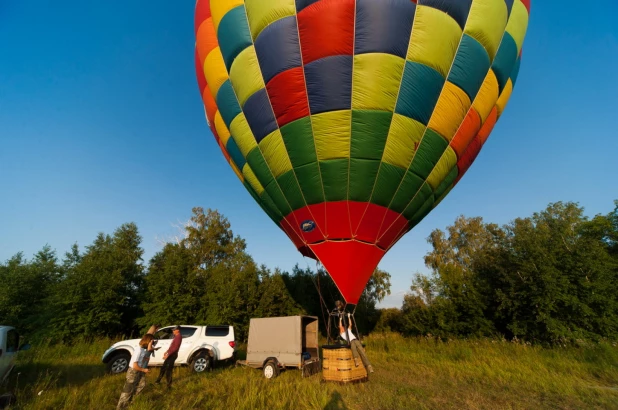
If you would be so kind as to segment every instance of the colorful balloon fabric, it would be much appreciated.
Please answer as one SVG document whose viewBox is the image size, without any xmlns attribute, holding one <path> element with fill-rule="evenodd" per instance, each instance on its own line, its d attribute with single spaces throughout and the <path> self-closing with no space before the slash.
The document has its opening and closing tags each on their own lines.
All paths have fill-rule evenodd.
<svg viewBox="0 0 618 410">
<path fill-rule="evenodd" d="M 520 65 L 522 47 L 528 24 L 531 0 L 198 0 L 195 11 L 196 71 L 208 123 L 226 160 L 254 199 L 304 255 L 320 260 L 348 303 L 356 304 L 375 268 L 386 252 L 443 200 L 470 167 L 503 112 L 515 85 Z"/>
</svg>

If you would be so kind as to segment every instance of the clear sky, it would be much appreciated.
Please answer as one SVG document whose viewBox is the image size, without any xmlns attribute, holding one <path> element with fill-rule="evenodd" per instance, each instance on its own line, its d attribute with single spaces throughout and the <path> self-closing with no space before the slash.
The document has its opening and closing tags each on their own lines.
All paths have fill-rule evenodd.
<svg viewBox="0 0 618 410">
<path fill-rule="evenodd" d="M 302 258 L 290 241 L 255 204 L 226 163 L 208 129 L 194 74 L 193 0 L 109 1 L 45 0 L 23 1 L 0 0 L 0 260 L 5 260 L 21 250 L 29 258 L 47 243 L 62 256 L 75 241 L 82 247 L 91 243 L 99 231 L 109 233 L 125 222 L 136 222 L 142 235 L 147 260 L 160 249 L 159 239 L 176 233 L 173 225 L 190 217 L 192 206 L 219 209 L 231 222 L 233 231 L 247 240 L 248 250 L 258 263 L 289 270 L 295 265 L 316 267 L 312 260 Z M 422 258 L 430 249 L 425 239 L 433 229 L 445 229 L 458 215 L 481 216 L 487 221 L 502 224 L 542 209 L 554 201 L 575 201 L 584 206 L 588 215 L 610 212 L 618 195 L 618 4 L 616 0 L 570 3 L 559 0 L 533 0 L 531 17 L 519 79 L 507 109 L 472 168 L 447 198 L 388 253 L 379 266 L 392 274 L 392 295 L 382 306 L 400 306 L 402 294 L 409 289 L 414 271 L 427 272 Z"/>
</svg>

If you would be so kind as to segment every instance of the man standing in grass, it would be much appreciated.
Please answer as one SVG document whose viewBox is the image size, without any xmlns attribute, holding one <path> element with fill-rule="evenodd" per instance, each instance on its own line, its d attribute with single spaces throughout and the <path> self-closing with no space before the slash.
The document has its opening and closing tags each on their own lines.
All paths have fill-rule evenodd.
<svg viewBox="0 0 618 410">
<path fill-rule="evenodd" d="M 159 384 L 164 374 L 165 374 L 168 388 L 171 388 L 172 382 L 172 375 L 174 367 L 174 364 L 178 356 L 178 352 L 182 342 L 181 328 L 178 324 L 173 330 L 174 338 L 168 350 L 163 354 L 164 362 L 162 366 L 158 377 L 155 383 Z"/>
</svg>

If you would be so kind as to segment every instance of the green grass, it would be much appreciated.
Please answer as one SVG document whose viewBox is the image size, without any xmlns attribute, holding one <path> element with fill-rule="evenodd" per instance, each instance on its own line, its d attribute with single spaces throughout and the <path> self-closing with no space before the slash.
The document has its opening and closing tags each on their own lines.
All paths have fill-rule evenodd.
<svg viewBox="0 0 618 410">
<path fill-rule="evenodd" d="M 367 383 L 352 385 L 340 385 L 321 382 L 321 374 L 302 379 L 299 370 L 288 370 L 272 381 L 266 380 L 259 370 L 243 367 L 223 367 L 202 375 L 191 374 L 187 368 L 176 369 L 174 375 L 174 389 L 168 393 L 165 388 L 150 383 L 142 394 L 135 399 L 132 409 L 373 409 L 607 409 L 618 408 L 618 348 L 608 344 L 548 349 L 494 340 L 440 342 L 432 339 L 406 339 L 394 334 L 375 334 L 365 340 L 367 353 L 376 370 Z M 114 409 L 124 383 L 124 375 L 106 376 L 99 357 L 111 342 L 103 340 L 92 344 L 79 344 L 75 346 L 35 346 L 21 356 L 10 382 L 19 399 L 19 409 Z M 152 382 L 158 373 L 158 368 L 147 379 Z"/>
</svg>

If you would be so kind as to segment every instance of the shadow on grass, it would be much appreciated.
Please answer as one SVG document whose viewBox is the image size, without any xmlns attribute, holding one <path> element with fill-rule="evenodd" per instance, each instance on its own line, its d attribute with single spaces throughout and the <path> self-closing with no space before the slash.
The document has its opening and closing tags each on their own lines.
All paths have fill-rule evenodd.
<svg viewBox="0 0 618 410">
<path fill-rule="evenodd" d="M 64 365 L 39 363 L 27 363 L 19 365 L 14 368 L 9 380 L 8 385 L 9 390 L 15 390 L 18 388 L 23 388 L 29 385 L 39 384 L 43 383 L 51 387 L 60 388 L 70 386 L 80 386 L 91 381 L 92 379 L 99 378 L 105 375 L 105 371 L 104 367 L 98 364 L 68 364 Z"/>
<path fill-rule="evenodd" d="M 18 364 L 13 370 L 5 387 L 8 391 L 12 391 L 37 384 L 45 385 L 49 388 L 61 388 L 71 386 L 80 386 L 90 382 L 94 379 L 111 376 L 106 373 L 104 365 L 98 364 L 51 364 L 39 362 L 27 362 L 29 363 Z M 212 371 L 222 371 L 226 369 L 233 368 L 235 364 L 235 360 L 217 361 L 213 366 Z M 151 371 L 158 376 L 161 367 L 151 367 Z M 178 369 L 189 370 L 188 366 L 177 366 Z M 242 355 L 244 358 L 244 351 Z"/>
<path fill-rule="evenodd" d="M 330 401 L 328 402 L 324 408 L 324 410 L 348 410 L 348 408 L 345 404 L 341 395 L 339 392 L 336 391 L 332 393 Z"/>
</svg>

